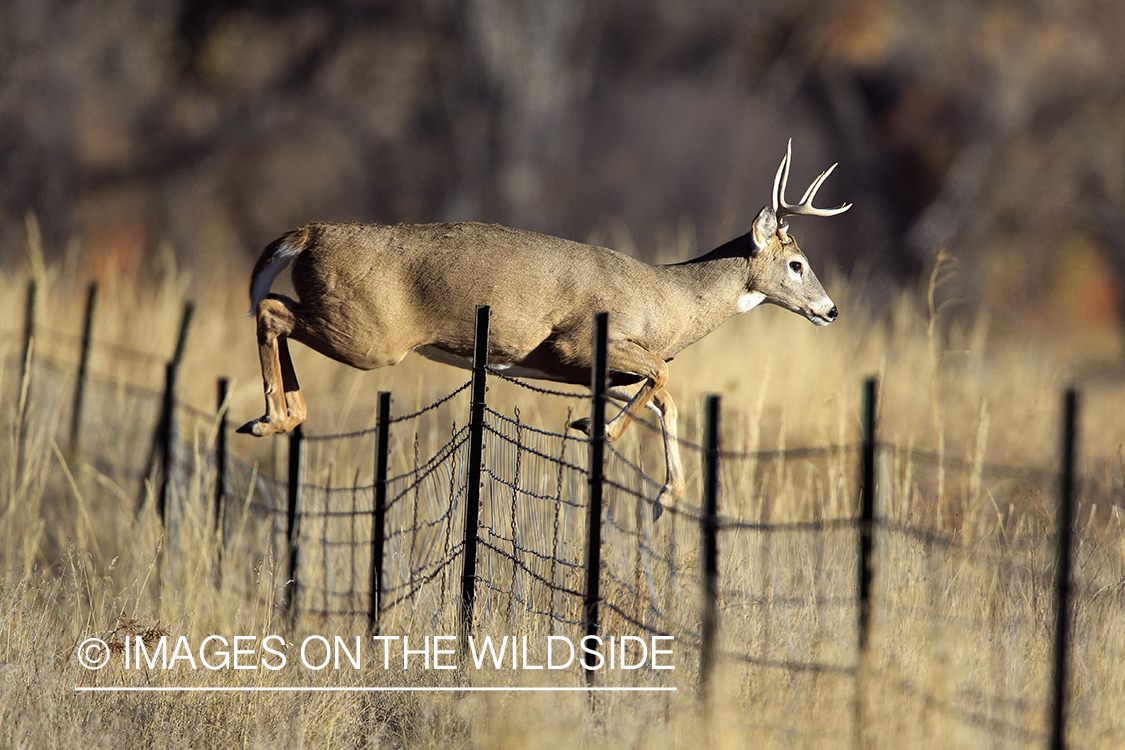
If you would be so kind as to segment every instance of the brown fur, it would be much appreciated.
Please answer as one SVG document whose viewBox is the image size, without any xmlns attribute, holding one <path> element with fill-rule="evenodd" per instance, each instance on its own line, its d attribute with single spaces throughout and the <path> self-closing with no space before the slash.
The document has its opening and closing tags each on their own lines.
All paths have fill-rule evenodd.
<svg viewBox="0 0 1125 750">
<path fill-rule="evenodd" d="M 837 313 L 803 254 L 769 206 L 757 216 L 751 232 L 687 263 L 656 267 L 608 249 L 495 225 L 467 223 L 392 226 L 315 223 L 291 231 L 269 245 L 255 264 L 251 285 L 266 398 L 266 414 L 239 429 L 258 436 L 288 431 L 305 419 L 306 409 L 286 346 L 290 337 L 339 362 L 364 370 L 394 364 L 411 351 L 456 366 L 470 367 L 476 305 L 491 306 L 489 364 L 519 375 L 582 385 L 590 384 L 593 314 L 609 312 L 609 356 L 611 396 L 627 404 L 607 425 L 607 437 L 616 441 L 646 404 L 658 411 L 664 433 L 669 476 L 663 492 L 675 500 L 685 485 L 675 437 L 676 406 L 665 389 L 668 359 L 759 300 L 781 305 L 823 325 L 832 321 Z M 266 292 L 274 276 L 289 263 L 298 300 Z M 635 394 L 620 387 L 642 382 Z M 573 425 L 586 430 L 584 419 Z"/>
</svg>

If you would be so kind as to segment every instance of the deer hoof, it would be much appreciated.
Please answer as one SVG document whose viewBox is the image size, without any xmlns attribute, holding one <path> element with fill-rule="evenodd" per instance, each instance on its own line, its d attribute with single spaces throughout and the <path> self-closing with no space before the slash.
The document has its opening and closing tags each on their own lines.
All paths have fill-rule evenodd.
<svg viewBox="0 0 1125 750">
<path fill-rule="evenodd" d="M 664 512 L 664 507 L 658 498 L 653 504 L 653 521 L 654 523 L 659 520 L 659 519 Z"/>
<path fill-rule="evenodd" d="M 584 433 L 589 436 L 590 432 L 590 419 L 587 417 L 583 417 L 569 423 L 569 427 Z"/>
<path fill-rule="evenodd" d="M 264 437 L 275 433 L 279 431 L 278 427 L 270 420 L 268 416 L 264 416 L 246 423 L 237 429 L 236 432 L 246 434 L 250 434 L 259 437 Z"/>
</svg>

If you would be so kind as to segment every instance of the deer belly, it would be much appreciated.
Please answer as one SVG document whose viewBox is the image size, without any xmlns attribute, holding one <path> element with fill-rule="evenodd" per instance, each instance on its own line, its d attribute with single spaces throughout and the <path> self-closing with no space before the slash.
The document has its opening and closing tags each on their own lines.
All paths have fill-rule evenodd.
<svg viewBox="0 0 1125 750">
<path fill-rule="evenodd" d="M 414 350 L 420 355 L 437 362 L 464 369 L 472 369 L 472 358 L 444 350 L 432 345 L 425 345 Z M 488 363 L 491 368 L 508 376 L 533 379 L 548 380 L 556 380 L 558 379 L 542 371 L 517 364 Z"/>
</svg>

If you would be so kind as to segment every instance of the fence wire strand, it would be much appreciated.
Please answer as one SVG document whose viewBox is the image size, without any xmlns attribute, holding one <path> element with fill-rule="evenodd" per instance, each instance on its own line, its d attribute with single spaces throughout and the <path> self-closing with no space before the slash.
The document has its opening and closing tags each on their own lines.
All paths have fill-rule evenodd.
<svg viewBox="0 0 1125 750">
<path fill-rule="evenodd" d="M 1035 511 L 1052 503 L 1056 474 L 1041 467 L 1020 467 L 878 443 L 879 497 L 898 497 L 900 505 L 879 510 L 874 527 L 879 554 L 896 556 L 900 569 L 880 572 L 882 626 L 886 635 L 884 679 L 959 722 L 1018 741 L 1042 740 L 1044 734 L 1021 723 L 1042 707 L 1000 695 L 983 695 L 975 674 L 954 676 L 944 696 L 902 676 L 915 657 L 906 649 L 920 630 L 939 628 L 994 638 L 1027 624 L 1022 602 L 1051 599 L 1057 528 Z M 849 441 L 835 446 L 719 452 L 725 493 L 716 523 L 721 552 L 718 608 L 726 631 L 717 653 L 745 669 L 855 677 L 858 668 L 836 634 L 855 630 L 854 561 L 859 524 L 853 482 L 861 445 Z M 504 611 L 510 621 L 528 615 L 569 633 L 583 625 L 586 500 L 590 478 L 585 438 L 566 431 L 573 415 L 569 406 L 560 432 L 486 406 L 479 566 L 474 575 L 491 618 Z M 659 425 L 636 419 L 641 428 L 634 456 L 626 443 L 608 446 L 600 611 L 606 628 L 620 635 L 672 636 L 692 653 L 701 650 L 699 562 L 694 550 L 703 518 L 699 504 L 663 501 L 666 516 L 654 523 L 650 512 L 666 483 L 645 470 L 646 463 L 663 466 Z M 382 617 L 452 623 L 462 562 L 468 426 L 453 426 L 442 440 L 423 419 L 468 390 L 470 381 L 414 412 L 389 419 L 394 448 L 387 488 Z M 376 485 L 369 465 L 335 466 L 344 442 L 375 434 L 372 428 L 303 438 L 324 448 L 307 477 L 300 485 L 297 607 L 318 616 L 368 616 L 374 595 L 370 588 Z M 90 369 L 85 462 L 119 486 L 154 479 L 153 467 L 137 466 L 159 418 L 160 386 L 128 382 L 103 369 Z M 221 537 L 241 545 L 224 551 L 225 560 L 249 559 L 238 571 L 244 589 L 290 554 L 286 526 L 289 483 L 232 454 L 224 483 Z M 1094 606 L 1125 610 L 1125 565 L 1121 554 L 1119 510 L 1116 537 L 1109 523 L 1094 523 L 1098 506 L 1120 509 L 1121 489 L 1093 469 L 1077 482 L 1086 520 L 1076 524 L 1076 620 Z M 219 419 L 214 412 L 177 400 L 174 413 L 177 441 L 168 447 L 174 494 L 181 504 L 169 518 L 200 511 L 185 504 L 219 479 L 212 447 Z M 35 356 L 36 399 L 62 412 L 75 381 L 75 366 L 50 356 Z M 489 375 L 543 397 L 588 401 L 590 395 L 542 388 L 490 368 Z M 164 358 L 95 339 L 96 350 L 161 365 Z M 819 651 L 797 655 L 780 635 L 801 627 Z M 689 469 L 700 464 L 704 448 L 682 436 L 677 442 Z M 816 498 L 808 507 L 784 508 L 775 499 L 794 487 L 790 495 Z M 61 347 L 80 339 L 57 331 L 43 331 Z M 893 599 L 893 586 L 912 587 L 914 599 Z M 947 496 L 932 499 L 943 480 Z M 342 472 L 352 484 L 334 483 Z M 827 514 L 827 497 L 839 507 Z"/>
</svg>

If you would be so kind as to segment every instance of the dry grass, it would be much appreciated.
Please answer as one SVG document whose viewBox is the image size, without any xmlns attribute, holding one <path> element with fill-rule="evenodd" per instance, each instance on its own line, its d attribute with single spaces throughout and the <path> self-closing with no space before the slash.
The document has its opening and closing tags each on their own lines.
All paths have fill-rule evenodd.
<svg viewBox="0 0 1125 750">
<path fill-rule="evenodd" d="M 385 671 L 370 663 L 360 670 L 124 670 L 120 657 L 96 674 L 78 666 L 74 647 L 87 637 L 166 633 L 198 643 L 208 635 L 362 635 L 363 619 L 304 616 L 290 626 L 279 607 L 285 574 L 274 531 L 244 513 L 229 529 L 221 577 L 217 542 L 201 499 L 210 492 L 206 475 L 190 479 L 181 513 L 165 535 L 148 501 L 137 513 L 138 467 L 150 446 L 104 425 L 150 421 L 156 405 L 117 385 L 90 405 L 86 440 L 104 447 L 98 463 L 75 460 L 66 443 L 73 341 L 57 334 L 79 331 L 84 296 L 70 271 L 32 262 L 40 288 L 37 358 L 58 363 L 21 385 L 19 351 L 25 275 L 0 279 L 0 312 L 7 323 L 0 345 L 0 474 L 0 746 L 125 746 L 584 747 L 840 747 L 853 741 L 858 683 L 865 738 L 885 747 L 1021 747 L 1045 743 L 1051 661 L 1054 471 L 1060 389 L 1084 376 L 1076 362 L 1119 358 L 1119 340 L 1107 334 L 1076 352 L 1073 337 L 993 332 L 986 321 L 957 319 L 921 293 L 876 316 L 843 283 L 829 284 L 843 317 L 826 331 L 772 307 L 731 322 L 671 363 L 671 384 L 681 406 L 683 435 L 695 441 L 703 393 L 724 394 L 726 448 L 749 451 L 848 445 L 858 438 L 861 378 L 880 376 L 880 509 L 897 531 L 879 535 L 873 649 L 859 671 L 855 670 L 854 530 L 735 529 L 721 535 L 722 652 L 713 705 L 705 713 L 696 700 L 696 653 L 681 640 L 672 675 L 637 674 L 619 681 L 678 686 L 677 693 L 603 695 L 592 708 L 583 695 L 506 693 L 78 694 L 74 687 L 96 684 L 219 686 L 457 685 L 581 684 L 580 673 Z M 1117 747 L 1123 743 L 1125 636 L 1124 391 L 1118 382 L 1086 380 L 1083 400 L 1070 739 L 1074 747 Z M 241 282 L 192 278 L 167 264 L 154 282 L 104 278 L 95 336 L 138 351 L 169 354 L 184 299 L 197 300 L 179 396 L 204 411 L 213 409 L 215 377 L 233 376 L 232 422 L 260 414 L 260 384 Z M 852 516 L 855 505 L 855 453 L 832 450 L 811 457 L 743 458 L 724 463 L 723 514 L 772 526 Z M 360 374 L 297 347 L 294 356 L 312 413 L 308 430 L 321 433 L 372 427 L 376 390 L 394 391 L 396 414 L 421 406 L 463 382 L 465 373 L 411 358 L 396 368 Z M 697 629 L 697 529 L 680 518 L 656 528 L 653 558 L 639 562 L 628 498 L 618 496 L 606 570 L 621 577 L 649 571 L 664 620 Z M 309 482 L 370 482 L 365 452 L 344 446 L 310 455 Z M 161 364 L 102 347 L 90 365 L 103 383 L 159 384 Z M 522 424 L 558 430 L 568 405 L 494 385 L 498 411 L 520 407 Z M 542 637 L 551 631 L 543 617 L 508 616 L 501 596 L 485 593 L 478 633 Z M 418 635 L 451 632 L 456 612 L 429 601 L 396 615 L 383 632 Z M 283 474 L 276 442 L 239 438 L 231 448 L 262 472 Z M 465 413 L 452 408 L 418 424 L 420 453 L 441 445 Z M 625 457 L 662 469 L 652 433 L 633 429 L 620 446 Z M 202 418 L 187 437 L 200 452 L 214 439 L 214 426 Z M 395 462 L 409 466 L 414 448 L 408 434 L 395 443 Z M 688 504 L 698 493 L 698 459 L 689 451 Z M 627 605 L 625 591 L 609 587 L 611 601 Z M 608 613 L 605 632 L 626 626 Z M 506 519 L 497 500 L 486 511 Z"/>
</svg>

